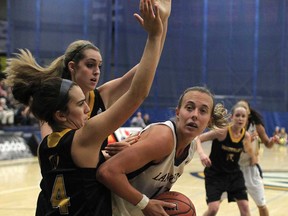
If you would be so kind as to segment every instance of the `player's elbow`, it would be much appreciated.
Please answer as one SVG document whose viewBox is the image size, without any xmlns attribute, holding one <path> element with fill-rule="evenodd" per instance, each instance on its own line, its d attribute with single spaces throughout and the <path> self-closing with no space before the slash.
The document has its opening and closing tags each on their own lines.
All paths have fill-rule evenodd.
<svg viewBox="0 0 288 216">
<path fill-rule="evenodd" d="M 107 166 L 101 165 L 98 169 L 98 170 L 96 174 L 96 179 L 100 182 L 106 185 L 109 181 L 111 181 L 112 178 L 113 180 L 113 173 Z"/>
</svg>

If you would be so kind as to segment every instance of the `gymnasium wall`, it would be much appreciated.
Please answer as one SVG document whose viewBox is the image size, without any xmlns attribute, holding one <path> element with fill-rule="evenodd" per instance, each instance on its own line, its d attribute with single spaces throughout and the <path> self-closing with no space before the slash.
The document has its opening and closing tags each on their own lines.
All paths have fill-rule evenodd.
<svg viewBox="0 0 288 216">
<path fill-rule="evenodd" d="M 154 121 L 164 120 L 173 116 L 175 107 L 180 95 L 187 87 L 197 85 L 205 85 L 215 94 L 217 102 L 222 102 L 230 109 L 238 99 L 247 99 L 256 110 L 260 111 L 263 115 L 268 132 L 272 135 L 275 125 L 283 126 L 288 129 L 287 115 L 288 105 L 288 75 L 287 71 L 288 49 L 287 33 L 288 27 L 288 0 L 217 0 L 213 1 L 203 0 L 173 0 L 172 10 L 166 42 L 152 90 L 149 97 L 141 107 L 143 113 L 148 112 Z M 141 56 L 147 35 L 134 18 L 133 13 L 138 11 L 138 0 L 46 0 L 7 0 L 8 34 L 7 52 L 9 56 L 19 48 L 27 48 L 31 50 L 40 64 L 46 64 L 63 53 L 68 44 L 77 39 L 89 39 L 99 47 L 103 55 L 104 63 L 100 83 L 122 75 L 138 62 Z"/>
</svg>

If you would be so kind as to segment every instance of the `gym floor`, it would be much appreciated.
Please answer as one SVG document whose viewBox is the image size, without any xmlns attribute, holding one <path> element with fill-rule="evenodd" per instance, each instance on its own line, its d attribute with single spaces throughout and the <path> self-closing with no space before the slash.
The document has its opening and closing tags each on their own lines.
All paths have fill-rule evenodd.
<svg viewBox="0 0 288 216">
<path fill-rule="evenodd" d="M 0 216 L 30 216 L 35 215 L 35 210 L 36 202 L 39 191 L 39 184 L 41 177 L 37 157 L 25 159 L 0 161 Z M 269 211 L 271 216 L 287 216 L 288 190 L 288 162 L 287 147 L 277 145 L 271 149 L 261 148 L 260 153 L 260 163 L 264 173 L 265 194 Z M 207 207 L 205 200 L 205 190 L 203 176 L 203 167 L 196 153 L 191 163 L 186 167 L 185 171 L 173 187 L 172 190 L 182 192 L 190 198 L 196 207 L 198 216 L 203 215 Z M 240 215 L 238 208 L 236 203 L 229 203 L 225 199 L 221 204 L 218 215 Z M 258 209 L 251 198 L 249 203 L 252 216 L 258 216 Z M 205 151 L 208 155 L 211 146 L 208 143 L 205 147 Z"/>
</svg>

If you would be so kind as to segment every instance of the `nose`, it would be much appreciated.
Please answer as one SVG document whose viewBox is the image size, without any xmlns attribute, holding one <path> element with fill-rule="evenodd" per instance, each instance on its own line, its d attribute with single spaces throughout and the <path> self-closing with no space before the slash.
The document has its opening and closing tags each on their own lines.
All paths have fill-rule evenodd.
<svg viewBox="0 0 288 216">
<path fill-rule="evenodd" d="M 85 114 L 89 113 L 90 112 L 90 108 L 86 102 L 85 103 L 85 109 L 84 110 Z"/>
<path fill-rule="evenodd" d="M 199 110 L 198 109 L 194 109 L 192 113 L 192 120 L 197 120 L 199 112 Z"/>
<path fill-rule="evenodd" d="M 98 65 L 94 71 L 93 69 L 93 74 L 96 75 L 100 75 L 100 67 Z"/>
</svg>

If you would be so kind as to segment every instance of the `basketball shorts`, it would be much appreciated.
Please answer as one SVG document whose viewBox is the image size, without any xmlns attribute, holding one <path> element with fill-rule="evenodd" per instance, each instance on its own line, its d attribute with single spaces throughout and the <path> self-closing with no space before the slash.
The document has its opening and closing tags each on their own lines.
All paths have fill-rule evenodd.
<svg viewBox="0 0 288 216">
<path fill-rule="evenodd" d="M 245 185 L 247 189 L 248 193 L 252 198 L 255 202 L 257 206 L 262 206 L 266 205 L 264 186 L 263 181 L 260 174 L 261 174 L 257 166 L 255 165 L 253 166 L 241 166 L 240 168 L 243 173 L 243 174 L 245 181 Z"/>
<path fill-rule="evenodd" d="M 248 200 L 248 197 L 242 172 L 239 169 L 239 172 L 234 173 L 230 174 L 220 173 L 222 174 L 214 173 L 206 173 L 205 171 L 205 180 L 206 198 L 206 202 L 209 203 L 215 201 L 220 201 L 221 197 L 224 192 L 227 192 L 228 200 L 228 202 L 234 202 L 238 200 Z"/>
</svg>

